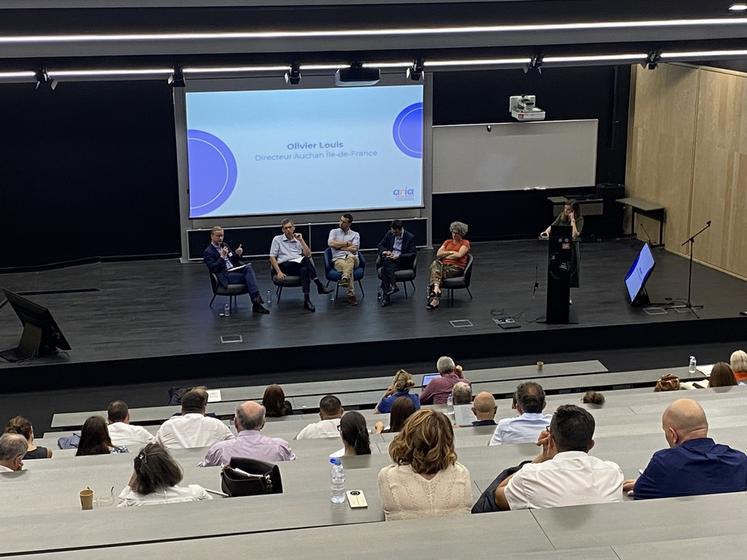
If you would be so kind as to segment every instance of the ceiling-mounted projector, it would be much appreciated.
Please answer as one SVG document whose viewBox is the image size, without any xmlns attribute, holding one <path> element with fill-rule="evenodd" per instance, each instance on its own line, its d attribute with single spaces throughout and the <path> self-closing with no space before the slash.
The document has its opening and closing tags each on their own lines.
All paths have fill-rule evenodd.
<svg viewBox="0 0 747 560">
<path fill-rule="evenodd" d="M 518 95 L 516 96 L 511 96 L 509 102 L 509 109 L 512 117 L 519 121 L 533 121 L 544 120 L 546 115 L 545 112 L 536 106 L 536 95 Z"/>
<path fill-rule="evenodd" d="M 353 86 L 369 86 L 374 85 L 380 81 L 380 69 L 364 67 L 359 63 L 353 63 L 350 67 L 338 69 L 335 74 L 335 84 L 338 86 L 348 87 Z"/>
</svg>

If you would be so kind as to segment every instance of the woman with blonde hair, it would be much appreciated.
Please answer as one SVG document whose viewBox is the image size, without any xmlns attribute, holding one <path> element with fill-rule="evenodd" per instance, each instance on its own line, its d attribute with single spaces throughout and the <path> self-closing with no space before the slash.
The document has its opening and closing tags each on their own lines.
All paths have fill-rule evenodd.
<svg viewBox="0 0 747 560">
<path fill-rule="evenodd" d="M 393 520 L 423 517 L 436 517 L 457 514 L 468 514 L 472 504 L 471 479 L 468 470 L 458 462 L 454 446 L 454 435 L 450 420 L 442 413 L 429 409 L 423 409 L 412 415 L 390 445 L 389 452 L 394 464 L 382 468 L 378 476 L 378 487 L 386 520 Z"/>
<path fill-rule="evenodd" d="M 730 366 L 738 383 L 747 382 L 747 353 L 742 350 L 737 350 L 730 355 Z"/>
<path fill-rule="evenodd" d="M 384 414 L 389 413 L 395 400 L 400 397 L 407 397 L 412 401 L 416 411 L 420 408 L 420 401 L 418 395 L 409 393 L 410 389 L 414 387 L 415 383 L 412 375 L 405 370 L 399 369 L 395 374 L 391 384 L 387 389 L 374 411 L 374 413 L 379 413 Z"/>
</svg>

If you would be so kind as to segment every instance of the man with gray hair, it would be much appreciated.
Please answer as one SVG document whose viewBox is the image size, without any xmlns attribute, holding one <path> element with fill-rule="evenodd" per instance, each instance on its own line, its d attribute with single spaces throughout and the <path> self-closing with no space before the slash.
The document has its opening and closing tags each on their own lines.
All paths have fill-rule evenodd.
<svg viewBox="0 0 747 560">
<path fill-rule="evenodd" d="M 12 472 L 21 470 L 23 466 L 23 458 L 28 449 L 26 438 L 23 435 L 6 433 L 0 436 L 0 473 Z"/>
<path fill-rule="evenodd" d="M 471 386 L 463 381 L 460 381 L 453 386 L 452 393 L 452 401 L 454 406 L 461 405 L 467 405 L 471 404 L 472 400 L 472 391 Z"/>
<path fill-rule="evenodd" d="M 436 367 L 440 377 L 431 380 L 423 390 L 420 396 L 420 404 L 446 404 L 454 386 L 460 381 L 470 385 L 470 381 L 464 378 L 462 374 L 463 368 L 455 363 L 451 357 L 443 356 L 438 359 Z"/>
<path fill-rule="evenodd" d="M 294 460 L 295 456 L 286 441 L 282 439 L 264 436 L 260 432 L 265 423 L 265 407 L 255 401 L 247 401 L 237 407 L 233 422 L 237 432 L 237 438 L 216 443 L 210 448 L 200 466 L 212 466 L 229 464 L 232 457 L 250 458 L 268 462 Z"/>
</svg>

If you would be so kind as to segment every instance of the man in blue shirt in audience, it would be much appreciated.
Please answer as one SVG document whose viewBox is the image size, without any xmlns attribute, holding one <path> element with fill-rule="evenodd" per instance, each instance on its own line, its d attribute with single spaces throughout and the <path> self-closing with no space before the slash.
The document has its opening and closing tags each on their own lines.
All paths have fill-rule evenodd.
<svg viewBox="0 0 747 560">
<path fill-rule="evenodd" d="M 747 487 L 747 455 L 722 444 L 717 444 L 707 436 L 708 425 L 704 410 L 697 401 L 689 399 L 681 399 L 673 402 L 665 411 L 662 418 L 662 427 L 670 448 L 658 451 L 653 456 L 643 473 L 637 480 L 627 480 L 623 486 L 623 491 L 632 492 L 635 499 L 659 498 L 746 491 Z"/>
<path fill-rule="evenodd" d="M 513 408 L 518 412 L 518 416 L 500 419 L 489 444 L 493 446 L 509 443 L 535 443 L 540 435 L 552 421 L 552 415 L 542 413 L 546 405 L 544 389 L 536 382 L 526 382 L 518 385 L 513 397 Z"/>
</svg>

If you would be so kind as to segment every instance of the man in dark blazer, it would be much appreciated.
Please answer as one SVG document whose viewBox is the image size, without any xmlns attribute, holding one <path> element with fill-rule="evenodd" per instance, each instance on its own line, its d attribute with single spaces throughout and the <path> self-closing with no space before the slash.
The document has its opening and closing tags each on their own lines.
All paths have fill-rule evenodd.
<svg viewBox="0 0 747 560">
<path fill-rule="evenodd" d="M 395 219 L 390 223 L 390 229 L 377 246 L 379 253 L 379 265 L 381 269 L 381 287 L 382 291 L 381 306 L 387 306 L 390 302 L 390 295 L 398 290 L 395 283 L 395 272 L 398 270 L 411 268 L 415 259 L 416 251 L 415 236 L 404 229 L 402 221 Z"/>
<path fill-rule="evenodd" d="M 222 227 L 216 226 L 211 229 L 211 242 L 203 253 L 203 260 L 211 273 L 215 274 L 219 284 L 223 287 L 233 284 L 246 284 L 253 306 L 253 312 L 267 315 L 270 311 L 265 308 L 257 286 L 256 278 L 251 265 L 247 264 L 238 270 L 232 271 L 233 268 L 241 266 L 240 258 L 244 252 L 240 243 L 234 252 L 223 242 L 224 236 L 224 231 Z"/>
</svg>

